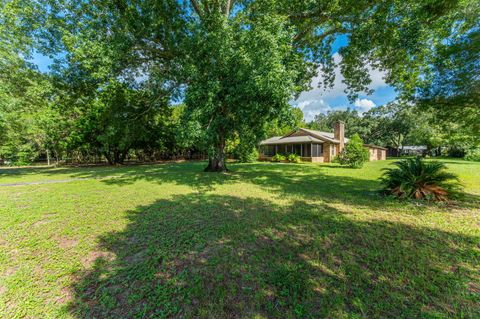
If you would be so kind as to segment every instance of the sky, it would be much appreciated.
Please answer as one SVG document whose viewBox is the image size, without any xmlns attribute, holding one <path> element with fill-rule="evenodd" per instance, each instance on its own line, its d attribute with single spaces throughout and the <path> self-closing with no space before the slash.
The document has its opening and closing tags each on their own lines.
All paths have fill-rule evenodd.
<svg viewBox="0 0 480 319">
<path fill-rule="evenodd" d="M 374 107 L 383 105 L 394 100 L 397 95 L 393 88 L 385 83 L 383 79 L 384 74 L 377 70 L 370 70 L 370 74 L 372 81 L 369 88 L 374 90 L 373 94 L 369 95 L 364 94 L 360 94 L 358 99 L 354 103 L 350 103 L 344 91 L 346 87 L 343 82 L 343 78 L 338 67 L 335 71 L 336 74 L 333 88 L 328 90 L 318 87 L 318 84 L 321 80 L 321 71 L 318 72 L 318 76 L 314 77 L 311 84 L 312 90 L 308 91 L 302 92 L 297 100 L 291 102 L 293 106 L 300 108 L 304 112 L 304 117 L 307 122 L 313 120 L 317 114 L 335 110 L 344 110 L 348 108 L 355 109 L 361 114 L 369 110 Z M 348 39 L 344 36 L 339 36 L 335 41 L 333 45 L 333 58 L 336 63 L 341 62 L 341 57 L 338 53 L 338 49 L 348 44 Z"/>
<path fill-rule="evenodd" d="M 321 71 L 312 80 L 311 87 L 313 88 L 309 91 L 302 92 L 297 100 L 291 102 L 292 106 L 300 108 L 303 111 L 305 120 L 308 122 L 314 119 L 315 115 L 333 110 L 343 110 L 348 108 L 355 109 L 361 114 L 369 110 L 374 107 L 383 105 L 395 99 L 396 93 L 393 88 L 385 83 L 383 79 L 383 73 L 377 70 L 370 70 L 372 82 L 369 87 L 375 91 L 372 95 L 360 94 L 358 99 L 352 103 L 349 102 L 344 90 L 346 86 L 342 83 L 343 77 L 340 73 L 339 69 L 335 70 L 336 75 L 334 85 L 332 89 L 326 90 L 317 86 L 321 78 Z M 40 71 L 45 72 L 49 72 L 49 66 L 54 62 L 50 58 L 38 53 L 34 54 L 32 62 L 38 65 Z M 341 36 L 336 39 L 333 45 L 333 55 L 334 61 L 339 62 L 341 58 L 337 51 L 348 43 L 348 38 Z"/>
</svg>

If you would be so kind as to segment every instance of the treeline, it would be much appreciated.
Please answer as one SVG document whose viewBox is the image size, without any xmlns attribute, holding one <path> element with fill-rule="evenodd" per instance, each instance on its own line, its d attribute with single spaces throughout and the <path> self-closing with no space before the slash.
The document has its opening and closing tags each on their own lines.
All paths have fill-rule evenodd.
<svg viewBox="0 0 480 319">
<path fill-rule="evenodd" d="M 0 164 L 23 165 L 35 162 L 62 163 L 97 163 L 122 164 L 127 161 L 146 162 L 164 160 L 189 159 L 203 159 L 207 157 L 204 133 L 201 126 L 189 117 L 184 104 L 174 104 L 167 98 L 160 98 L 147 87 L 130 87 L 118 81 L 99 84 L 78 69 L 69 69 L 47 74 L 40 72 L 26 62 L 10 73 L 14 77 L 3 77 L 0 116 Z M 265 125 L 262 137 L 283 135 L 301 126 L 323 131 L 331 131 L 334 123 L 339 120 L 346 122 L 346 137 L 357 134 L 367 143 L 396 149 L 399 154 L 403 145 L 425 145 L 430 154 L 462 157 L 467 154 L 476 152 L 479 139 L 453 122 L 448 122 L 421 106 L 396 102 L 374 108 L 361 115 L 355 109 L 338 110 L 318 114 L 313 121 L 306 123 L 301 110 L 293 107 L 282 113 L 279 118 Z M 254 161 L 258 156 L 255 145 L 259 140 L 243 142 L 238 135 L 226 140 L 226 153 L 228 157 L 244 161 Z"/>
<path fill-rule="evenodd" d="M 131 87 L 119 81 L 113 81 L 99 84 L 78 69 L 66 69 L 48 74 L 39 72 L 33 65 L 23 62 L 3 78 L 0 105 L 0 164 L 17 165 L 27 165 L 35 162 L 83 164 L 96 163 L 122 164 L 128 161 L 149 162 L 154 161 L 184 159 L 204 159 L 208 156 L 204 139 L 205 131 L 186 113 L 184 104 L 173 104 L 164 93 L 165 98 L 161 98 L 146 86 Z M 292 108 L 282 114 L 278 120 L 265 126 L 265 135 L 285 133 L 303 124 L 303 113 L 298 109 Z M 256 148 L 252 146 L 252 141 L 242 142 L 238 135 L 226 140 L 226 152 L 229 157 L 244 161 L 251 161 L 257 158 Z"/>
<path fill-rule="evenodd" d="M 422 132 L 421 128 L 405 133 L 404 127 L 417 113 L 416 105 L 426 120 L 418 123 L 434 134 L 417 133 L 419 141 L 426 136 L 432 137 L 423 144 L 438 145 L 436 139 L 479 145 L 480 7 L 470 1 L 341 1 L 341 2 L 301 0 L 250 1 L 88 1 L 61 0 L 5 1 L 0 4 L 0 158 L 16 164 L 27 163 L 46 156 L 53 159 L 92 162 L 104 159 L 116 165 L 130 159 L 147 160 L 206 154 L 209 161 L 206 171 L 226 172 L 226 158 L 232 155 L 244 161 L 254 157 L 256 144 L 264 137 L 296 126 L 298 118 L 288 102 L 310 88 L 313 76 L 322 74 L 320 85 L 327 88 L 334 85 L 335 69 L 340 68 L 346 86 L 345 92 L 352 103 L 362 92 L 368 92 L 372 67 L 385 73 L 385 81 L 408 103 L 386 106 L 347 123 L 347 130 L 354 132 L 355 121 L 369 130 L 359 134 L 367 141 L 382 145 L 399 145 L 414 137 L 413 132 Z M 30 62 L 36 52 L 53 59 L 52 69 L 47 74 L 39 72 Z M 349 39 L 337 53 L 342 57 L 338 63 L 332 58 L 334 42 L 340 37 Z M 319 117 L 313 125 L 330 129 L 329 119 Z M 181 101 L 185 107 L 172 106 Z"/>
<path fill-rule="evenodd" d="M 357 134 L 367 143 L 391 148 L 393 156 L 401 154 L 403 146 L 426 146 L 426 154 L 438 156 L 444 156 L 461 157 L 476 152 L 479 145 L 479 137 L 469 133 L 471 128 L 463 127 L 457 122 L 444 120 L 435 113 L 420 105 L 409 105 L 399 102 L 394 102 L 370 109 L 367 113 L 361 114 L 352 109 L 331 111 L 326 114 L 318 114 L 313 121 L 307 124 L 309 128 L 328 132 L 336 121 L 341 120 L 346 123 L 346 137 Z"/>
<path fill-rule="evenodd" d="M 182 158 L 197 158 L 205 155 L 197 147 L 197 141 L 188 139 L 184 126 L 180 125 L 180 120 L 185 107 L 183 105 L 171 106 L 168 101 L 155 98 L 150 92 L 144 89 L 132 89 L 119 82 L 112 82 L 98 88 L 88 88 L 88 83 L 80 82 L 78 78 L 73 78 L 71 84 L 52 76 L 29 70 L 28 77 L 16 91 L 8 91 L 8 95 L 4 93 L 0 113 L 0 164 L 23 165 L 38 161 L 54 163 L 92 163 L 107 162 L 111 164 L 123 164 L 126 160 L 149 161 Z"/>
</svg>

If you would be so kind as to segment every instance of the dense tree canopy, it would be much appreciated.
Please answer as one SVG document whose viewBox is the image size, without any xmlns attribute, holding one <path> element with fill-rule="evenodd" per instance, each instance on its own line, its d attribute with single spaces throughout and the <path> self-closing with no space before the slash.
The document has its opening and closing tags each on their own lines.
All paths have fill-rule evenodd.
<svg viewBox="0 0 480 319">
<path fill-rule="evenodd" d="M 451 1 L 388 1 L 253 0 L 135 0 L 131 1 L 13 0 L 2 3 L 0 10 L 1 32 L 0 66 L 2 70 L 2 79 L 17 88 L 15 77 L 3 79 L 5 74 L 21 74 L 18 69 L 39 74 L 25 62 L 35 50 L 56 58 L 56 63 L 47 81 L 53 88 L 34 105 L 48 105 L 44 114 L 52 114 L 53 119 L 61 117 L 73 130 L 69 131 L 54 125 L 45 136 L 62 136 L 66 146 L 76 144 L 121 162 L 133 144 L 146 148 L 163 135 L 150 132 L 168 130 L 160 119 L 171 111 L 167 104 L 177 99 L 185 104 L 180 126 L 186 131 L 171 135 L 187 137 L 210 156 L 208 171 L 226 171 L 225 154 L 229 141 L 238 140 L 244 149 L 250 149 L 280 120 L 292 112 L 288 102 L 309 86 L 311 78 L 320 69 L 323 75 L 322 85 L 332 86 L 334 75 L 334 62 L 332 58 L 332 42 L 340 35 L 346 35 L 349 43 L 338 52 L 342 56 L 340 67 L 346 83 L 348 98 L 355 99 L 360 91 L 368 91 L 370 66 L 385 71 L 387 83 L 396 87 L 404 98 L 419 98 L 431 107 L 445 100 L 461 109 L 468 108 L 470 123 L 479 117 L 475 100 L 478 78 L 470 70 L 478 70 L 478 1 L 457 0 Z M 351 114 L 352 121 L 350 129 L 364 138 L 372 129 L 365 130 L 353 121 L 355 115 Z M 11 105 L 17 96 L 23 96 L 4 89 L 1 93 Z M 0 114 L 0 126 L 10 125 L 3 110 Z M 43 149 L 62 148 L 49 144 L 45 139 Z M 53 120 L 52 125 L 63 121 Z"/>
</svg>

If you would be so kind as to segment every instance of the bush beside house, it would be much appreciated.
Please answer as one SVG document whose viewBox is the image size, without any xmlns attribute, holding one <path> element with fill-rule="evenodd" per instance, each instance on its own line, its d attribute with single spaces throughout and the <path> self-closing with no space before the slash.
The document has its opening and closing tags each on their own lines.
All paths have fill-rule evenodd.
<svg viewBox="0 0 480 319">
<path fill-rule="evenodd" d="M 364 147 L 364 143 L 358 134 L 354 134 L 349 141 L 345 146 L 344 150 L 336 157 L 335 161 L 342 165 L 354 168 L 358 168 L 362 167 L 365 162 L 369 160 L 369 151 Z"/>
<path fill-rule="evenodd" d="M 272 157 L 271 161 L 274 162 L 284 162 L 297 163 L 301 163 L 301 157 L 298 155 L 293 153 L 285 155 L 283 155 L 278 153 Z"/>
</svg>

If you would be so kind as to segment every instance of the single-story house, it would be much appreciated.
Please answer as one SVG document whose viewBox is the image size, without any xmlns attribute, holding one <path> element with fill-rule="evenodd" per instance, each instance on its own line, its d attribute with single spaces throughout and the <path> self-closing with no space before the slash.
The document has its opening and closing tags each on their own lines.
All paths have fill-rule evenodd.
<svg viewBox="0 0 480 319">
<path fill-rule="evenodd" d="M 344 145 L 350 140 L 344 136 L 345 126 L 343 122 L 339 121 L 334 124 L 334 132 L 324 132 L 302 128 L 293 131 L 284 136 L 276 136 L 260 142 L 259 146 L 259 160 L 270 160 L 276 154 L 289 154 L 294 153 L 301 156 L 302 161 L 313 162 L 331 162 L 337 154 L 338 154 L 344 149 Z M 370 160 L 386 160 L 386 148 L 369 144 L 364 144 L 364 147 L 368 149 L 370 154 Z"/>
</svg>

